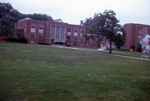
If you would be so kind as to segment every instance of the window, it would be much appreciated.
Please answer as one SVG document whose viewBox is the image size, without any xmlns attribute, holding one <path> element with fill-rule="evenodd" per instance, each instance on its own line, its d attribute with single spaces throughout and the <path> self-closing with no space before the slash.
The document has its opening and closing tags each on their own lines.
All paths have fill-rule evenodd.
<svg viewBox="0 0 150 101">
<path fill-rule="evenodd" d="M 68 27 L 68 32 L 71 32 L 71 27 Z"/>
<path fill-rule="evenodd" d="M 146 29 L 148 29 L 147 25 L 145 28 Z"/>
<path fill-rule="evenodd" d="M 81 29 L 81 33 L 84 33 L 84 29 Z"/>
<path fill-rule="evenodd" d="M 35 28 L 35 24 L 31 24 L 31 28 Z"/>
<path fill-rule="evenodd" d="M 26 25 L 25 23 L 25 27 L 26 29 Z"/>
<path fill-rule="evenodd" d="M 65 26 L 61 26 L 61 38 L 64 38 L 65 32 Z"/>
<path fill-rule="evenodd" d="M 127 24 L 126 27 L 127 29 Z"/>
<path fill-rule="evenodd" d="M 67 43 L 67 46 L 70 46 L 70 43 Z"/>
<path fill-rule="evenodd" d="M 78 28 L 74 28 L 74 32 L 78 33 Z"/>
<path fill-rule="evenodd" d="M 142 31 L 140 29 L 139 33 L 142 34 Z"/>
<path fill-rule="evenodd" d="M 146 29 L 145 31 L 145 35 L 149 34 L 148 33 Z"/>
<path fill-rule="evenodd" d="M 139 35 L 138 38 L 141 39 L 141 35 Z"/>
<path fill-rule="evenodd" d="M 83 45 L 81 42 L 80 46 L 82 47 Z"/>
<path fill-rule="evenodd" d="M 51 37 L 51 39 L 57 38 L 57 40 L 60 40 L 58 41 L 63 40 L 64 40 L 66 28 L 65 26 L 58 26 L 52 25 L 51 28 L 51 33 L 50 31 Z"/>
<path fill-rule="evenodd" d="M 142 28 L 141 24 L 139 27 L 140 28 Z"/>
<path fill-rule="evenodd" d="M 31 37 L 34 37 L 35 35 L 35 33 L 33 32 L 31 32 Z"/>
<path fill-rule="evenodd" d="M 85 45 L 88 47 L 89 47 L 89 44 Z"/>
<path fill-rule="evenodd" d="M 80 37 L 81 41 L 84 41 L 84 38 L 82 36 Z"/>
<path fill-rule="evenodd" d="M 21 31 L 17 31 L 17 36 L 21 36 Z"/>
<path fill-rule="evenodd" d="M 55 25 L 52 25 L 51 28 L 51 38 L 54 38 L 55 34 Z"/>
<path fill-rule="evenodd" d="M 95 47 L 97 45 L 93 44 L 92 47 Z"/>
<path fill-rule="evenodd" d="M 38 43 L 42 43 L 42 41 L 38 41 Z"/>
<path fill-rule="evenodd" d="M 17 28 L 22 28 L 22 25 L 18 25 Z"/>
<path fill-rule="evenodd" d="M 44 25 L 40 24 L 39 27 L 39 29 L 43 29 L 44 27 Z"/>
<path fill-rule="evenodd" d="M 83 33 L 81 33 L 80 36 L 80 40 L 83 41 L 84 40 L 83 35 Z"/>
<path fill-rule="evenodd" d="M 30 43 L 34 43 L 33 39 L 32 41 L 31 39 Z"/>
<path fill-rule="evenodd" d="M 84 29 L 81 29 L 80 38 L 81 42 L 82 41 L 84 40 L 83 36 L 84 32 Z"/>
<path fill-rule="evenodd" d="M 56 38 L 57 38 L 61 37 L 59 36 L 60 32 L 60 26 L 57 26 L 56 29 Z"/>
<path fill-rule="evenodd" d="M 68 35 L 67 36 L 67 40 L 70 40 L 70 37 L 72 36 Z"/>
<path fill-rule="evenodd" d="M 42 38 L 43 37 L 43 33 L 39 33 L 39 38 Z"/>
<path fill-rule="evenodd" d="M 78 38 L 78 28 L 74 28 L 74 40 L 77 40 Z"/>
<path fill-rule="evenodd" d="M 74 40 L 77 40 L 77 36 L 74 36 Z"/>
</svg>

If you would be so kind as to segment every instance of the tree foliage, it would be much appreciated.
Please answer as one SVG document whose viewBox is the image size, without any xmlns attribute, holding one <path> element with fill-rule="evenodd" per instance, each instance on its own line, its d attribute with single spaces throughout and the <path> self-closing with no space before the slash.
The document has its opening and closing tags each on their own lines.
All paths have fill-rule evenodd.
<svg viewBox="0 0 150 101">
<path fill-rule="evenodd" d="M 0 25 L 0 35 L 3 36 L 9 37 L 10 35 L 10 37 L 14 35 L 15 30 L 14 26 L 15 20 L 13 16 L 12 18 L 9 14 L 5 14 L 4 17 L 1 18 Z"/>
<path fill-rule="evenodd" d="M 33 14 L 22 14 L 22 18 L 24 18 L 28 17 L 33 19 L 34 20 L 47 21 L 53 21 L 53 18 L 50 16 L 46 14 L 41 14 L 35 13 Z"/>
<path fill-rule="evenodd" d="M 109 40 L 110 46 L 110 54 L 112 49 L 111 50 L 111 46 L 112 42 L 116 42 L 115 41 L 118 36 L 116 35 L 120 33 L 124 35 L 125 35 L 125 32 L 123 28 L 119 23 L 118 25 L 119 21 L 115 16 L 116 16 L 116 13 L 112 10 L 106 10 L 102 13 L 95 14 L 93 18 L 87 19 L 86 18 L 85 22 L 82 21 L 81 23 L 86 26 L 86 34 L 87 34 L 88 33 L 90 37 L 90 38 L 95 39 L 93 38 L 97 38 L 97 42 L 101 43 L 100 42 L 102 41 L 103 37 L 105 37 Z M 90 25 L 89 23 L 90 21 Z M 86 36 L 88 35 L 86 35 L 84 35 Z"/>
<path fill-rule="evenodd" d="M 0 19 L 6 15 L 6 14 L 11 15 L 9 16 L 16 18 L 14 19 L 16 23 L 19 19 L 20 21 L 20 15 L 21 13 L 12 7 L 10 3 L 0 3 Z"/>
<path fill-rule="evenodd" d="M 125 36 L 125 34 L 123 34 L 123 35 L 119 33 L 120 34 L 117 34 L 114 41 L 113 41 L 116 46 L 119 51 L 120 49 L 120 47 L 123 46 L 126 41 Z"/>
<path fill-rule="evenodd" d="M 46 14 L 40 14 L 36 13 L 32 14 L 23 14 L 18 11 L 19 10 L 14 9 L 10 3 L 0 3 L 0 20 L 3 16 L 4 17 L 5 14 L 9 14 L 10 16 L 15 18 L 15 22 L 17 22 L 22 19 L 28 17 L 33 19 L 34 20 L 49 21 L 53 21 L 53 18 L 50 16 Z"/>
<path fill-rule="evenodd" d="M 23 14 L 18 11 L 12 7 L 10 3 L 0 3 L 0 35 L 2 36 L 6 36 L 6 37 L 10 36 L 14 36 L 13 35 L 15 31 L 14 24 L 20 20 L 27 17 L 32 18 L 34 20 L 49 21 L 53 21 L 52 17 L 48 15 L 44 14 L 35 14 L 37 13 L 31 14 Z"/>
</svg>

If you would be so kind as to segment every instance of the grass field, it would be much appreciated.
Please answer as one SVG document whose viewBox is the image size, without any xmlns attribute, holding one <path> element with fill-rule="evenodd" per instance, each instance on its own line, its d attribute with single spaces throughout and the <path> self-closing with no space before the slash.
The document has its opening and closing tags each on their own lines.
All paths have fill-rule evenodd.
<svg viewBox="0 0 150 101">
<path fill-rule="evenodd" d="M 26 44 L 10 43 L 0 43 L 0 101 L 150 101 L 150 61 L 134 59 L 118 57 L 111 55 L 107 54 L 101 54 L 101 52 L 96 53 L 92 52 L 83 51 L 75 50 L 64 48 L 59 48 L 51 46 L 37 45 Z M 129 52 L 130 56 L 138 57 L 137 54 L 141 54 L 143 53 Z M 123 51 L 121 55 L 128 54 Z"/>
</svg>

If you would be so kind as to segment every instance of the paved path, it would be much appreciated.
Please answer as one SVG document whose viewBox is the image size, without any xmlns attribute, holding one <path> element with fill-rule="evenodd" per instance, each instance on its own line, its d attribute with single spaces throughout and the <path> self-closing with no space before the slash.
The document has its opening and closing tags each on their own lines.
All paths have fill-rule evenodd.
<svg viewBox="0 0 150 101">
<path fill-rule="evenodd" d="M 71 47 L 66 47 L 54 45 L 53 46 L 61 48 L 64 48 L 71 49 L 84 51 L 97 53 L 102 54 L 111 55 L 125 58 L 129 58 L 134 59 L 143 60 L 150 61 L 150 59 L 146 59 L 134 57 L 126 56 L 122 55 L 110 54 L 103 53 L 93 49 L 93 51 L 91 48 L 91 50 L 79 48 Z"/>
</svg>

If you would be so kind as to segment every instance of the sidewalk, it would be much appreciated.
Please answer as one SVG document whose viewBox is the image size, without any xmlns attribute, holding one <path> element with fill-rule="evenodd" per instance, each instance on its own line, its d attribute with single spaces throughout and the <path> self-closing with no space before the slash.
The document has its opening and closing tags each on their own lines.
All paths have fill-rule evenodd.
<svg viewBox="0 0 150 101">
<path fill-rule="evenodd" d="M 129 58 L 134 59 L 143 60 L 150 61 L 150 59 L 146 59 L 134 57 L 126 56 L 113 54 L 108 54 L 100 52 L 97 51 L 99 50 L 96 50 L 92 49 L 94 50 L 90 49 L 92 50 L 87 49 L 83 49 L 74 47 L 68 47 L 64 46 L 66 47 L 61 46 L 53 45 L 55 47 L 64 48 L 71 49 L 84 51 L 97 53 L 102 54 L 111 55 L 125 58 Z"/>
</svg>

